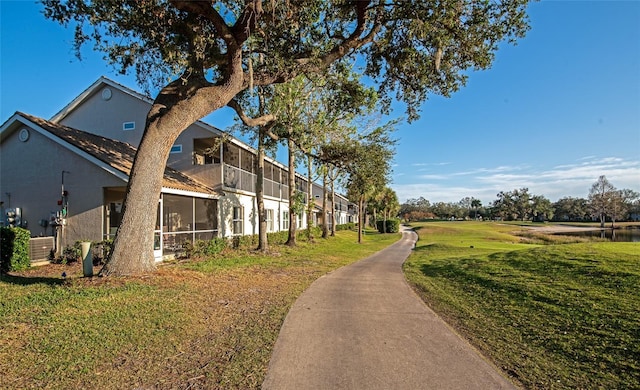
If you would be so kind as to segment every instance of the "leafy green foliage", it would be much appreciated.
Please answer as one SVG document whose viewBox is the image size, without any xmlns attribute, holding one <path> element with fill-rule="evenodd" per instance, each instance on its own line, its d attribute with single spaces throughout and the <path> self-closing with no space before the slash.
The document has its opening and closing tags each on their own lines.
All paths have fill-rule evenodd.
<svg viewBox="0 0 640 390">
<path fill-rule="evenodd" d="M 117 2 L 106 0 L 43 0 L 45 17 L 75 29 L 74 45 L 78 54 L 85 43 L 93 42 L 94 50 L 105 54 L 107 61 L 123 73 L 134 68 L 139 84 L 160 88 L 146 120 L 144 140 L 137 153 L 144 156 L 165 155 L 178 137 L 190 124 L 227 105 L 233 106 L 239 93 L 257 86 L 268 86 L 287 82 L 302 74 L 321 75 L 331 68 L 359 66 L 357 74 L 367 76 L 377 87 L 384 111 L 389 110 L 393 98 L 407 103 L 407 114 L 410 121 L 417 118 L 420 104 L 432 93 L 448 96 L 464 84 L 468 70 L 489 68 L 500 41 L 513 42 L 527 31 L 526 0 L 490 1 L 406 1 L 388 2 L 384 0 L 356 1 L 293 0 L 284 2 L 225 0 L 209 2 L 193 1 L 128 0 Z M 125 216 L 116 236 L 111 256 L 101 275 L 145 273 L 154 270 L 151 260 L 153 220 L 156 204 L 151 200 L 159 194 L 164 160 L 136 158 L 124 207 Z M 387 149 L 372 147 L 372 159 L 359 161 L 358 165 L 385 178 L 390 173 L 375 166 L 378 153 Z M 359 99 L 363 95 L 355 77 L 330 87 L 352 92 Z M 349 180 L 360 196 L 366 193 L 363 175 L 358 175 Z"/>
<path fill-rule="evenodd" d="M 382 233 L 399 233 L 400 221 L 399 219 L 387 219 L 386 221 L 382 220 L 380 220 L 376 221 L 377 228 L 378 232 Z M 385 225 L 386 227 L 386 232 L 384 231 Z"/>
<path fill-rule="evenodd" d="M 189 243 L 185 247 L 185 255 L 188 257 L 198 257 L 211 256 L 220 253 L 227 247 L 228 243 L 227 239 L 217 237 L 210 240 L 196 240 L 193 244 Z"/>
<path fill-rule="evenodd" d="M 345 230 L 355 230 L 356 228 L 356 224 L 352 222 L 345 224 L 340 224 L 336 226 L 336 230 L 338 231 Z"/>
<path fill-rule="evenodd" d="M 0 273 L 5 273 L 11 271 L 20 271 L 30 267 L 29 248 L 30 233 L 29 230 L 20 228 L 0 227 Z"/>
<path fill-rule="evenodd" d="M 353 62 L 356 54 L 360 54 L 365 62 L 364 74 L 379 83 L 379 94 L 388 105 L 393 97 L 407 102 L 409 120 L 417 118 L 419 104 L 431 93 L 448 96 L 466 83 L 468 69 L 487 69 L 491 64 L 500 41 L 514 42 L 528 31 L 525 0 L 495 2 L 481 1 L 459 2 L 415 1 L 388 2 L 381 0 L 350 2 L 328 2 L 321 0 L 295 0 L 284 2 L 215 1 L 210 4 L 195 2 L 144 0 L 117 2 L 103 0 L 85 1 L 43 0 L 45 17 L 75 28 L 74 46 L 78 55 L 82 46 L 92 42 L 94 50 L 106 53 L 106 60 L 123 73 L 133 68 L 142 84 L 164 85 L 168 77 L 191 73 L 211 77 L 214 85 L 236 70 L 229 59 L 239 47 L 243 53 L 243 71 L 248 73 L 255 85 L 265 85 L 288 80 L 301 73 L 315 73 L 334 63 L 343 64 Z M 349 90 L 351 86 L 342 84 L 342 89 Z"/>
<path fill-rule="evenodd" d="M 79 261 L 81 257 L 81 252 L 80 243 L 76 242 L 73 246 L 68 246 L 63 249 L 61 255 L 53 259 L 52 262 L 55 264 L 69 264 L 74 263 Z"/>
</svg>

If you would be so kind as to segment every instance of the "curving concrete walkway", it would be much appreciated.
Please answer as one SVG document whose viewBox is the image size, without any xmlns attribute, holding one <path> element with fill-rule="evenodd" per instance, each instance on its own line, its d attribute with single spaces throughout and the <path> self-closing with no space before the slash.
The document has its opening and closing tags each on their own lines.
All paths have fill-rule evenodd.
<svg viewBox="0 0 640 390">
<path fill-rule="evenodd" d="M 404 230 L 400 241 L 368 258 L 335 271 L 315 281 L 297 300 L 286 317 L 275 346 L 262 388 L 266 390 L 309 389 L 512 389 L 516 388 L 501 373 L 455 333 L 413 292 L 406 282 L 401 267 L 413 248 L 417 235 L 409 230 Z"/>
</svg>

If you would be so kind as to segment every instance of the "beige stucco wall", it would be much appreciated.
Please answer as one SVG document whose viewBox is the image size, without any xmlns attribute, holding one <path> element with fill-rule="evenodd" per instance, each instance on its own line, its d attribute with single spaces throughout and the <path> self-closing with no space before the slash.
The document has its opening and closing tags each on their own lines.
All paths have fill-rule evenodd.
<svg viewBox="0 0 640 390">
<path fill-rule="evenodd" d="M 141 139 L 145 124 L 146 116 L 150 108 L 149 104 L 142 100 L 138 99 L 115 88 L 105 86 L 96 90 L 82 105 L 77 107 L 60 121 L 61 124 L 102 136 L 122 141 L 137 146 Z M 135 122 L 135 130 L 123 130 L 123 122 Z M 111 97 L 107 100 L 103 99 L 102 91 L 108 87 L 111 91 Z"/>
<path fill-rule="evenodd" d="M 113 87 L 105 86 L 96 89 L 95 93 L 89 96 L 83 104 L 77 107 L 60 121 L 61 124 L 109 138 L 126 142 L 136 147 L 138 146 L 144 131 L 146 116 L 152 106 L 147 102 Z M 193 124 L 176 139 L 175 145 L 182 145 L 182 152 L 170 154 L 167 163 L 170 167 L 189 175 L 191 170 L 201 173 L 202 167 L 193 165 L 193 138 L 209 138 L 215 136 L 214 132 L 197 124 Z M 210 172 L 203 175 L 207 180 L 202 182 L 212 187 L 220 186 L 221 180 L 220 174 L 214 175 Z M 124 122 L 135 122 L 135 130 L 123 130 Z M 111 91 L 111 97 L 106 101 L 102 93 L 106 87 Z"/>
<path fill-rule="evenodd" d="M 28 127 L 15 123 L 16 130 L 4 137 L 0 146 L 0 195 L 5 208 L 9 207 L 9 197 L 5 194 L 10 192 L 10 207 L 21 207 L 23 219 L 28 221 L 28 228 L 33 236 L 52 235 L 52 227 L 44 228 L 38 225 L 41 219 L 49 220 L 51 212 L 61 210 L 57 202 L 61 197 L 62 170 L 68 171 L 64 177 L 64 187 L 68 191 L 69 217 L 63 231 L 63 246 L 71 245 L 77 240 L 86 239 L 98 241 L 102 240 L 103 220 L 103 186 L 125 186 L 125 182 L 82 157 L 49 139 L 35 130 L 30 128 L 30 138 L 24 143 L 18 139 L 19 128 Z"/>
</svg>

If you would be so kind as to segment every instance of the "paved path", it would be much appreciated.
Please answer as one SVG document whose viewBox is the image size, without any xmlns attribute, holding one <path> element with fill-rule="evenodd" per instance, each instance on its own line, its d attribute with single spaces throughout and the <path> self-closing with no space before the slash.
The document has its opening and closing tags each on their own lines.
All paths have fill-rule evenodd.
<svg viewBox="0 0 640 390">
<path fill-rule="evenodd" d="M 513 385 L 471 347 L 455 333 L 413 292 L 405 281 L 401 267 L 414 245 L 416 238 L 415 232 L 403 231 L 403 238 L 395 244 L 366 259 L 335 271 L 317 280 L 298 298 L 285 319 L 272 355 L 263 389 L 285 390 L 338 389 L 514 389 Z"/>
</svg>

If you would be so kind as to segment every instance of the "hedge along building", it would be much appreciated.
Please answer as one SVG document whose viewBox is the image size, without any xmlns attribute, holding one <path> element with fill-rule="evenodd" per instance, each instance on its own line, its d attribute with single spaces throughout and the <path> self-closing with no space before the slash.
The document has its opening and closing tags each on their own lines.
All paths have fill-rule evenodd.
<svg viewBox="0 0 640 390">
<path fill-rule="evenodd" d="M 33 236 L 57 235 L 59 250 L 79 240 L 99 241 L 113 237 L 119 224 L 126 187 L 137 146 L 141 139 L 147 114 L 153 101 L 149 98 L 104 77 L 99 79 L 49 120 L 17 112 L 0 127 L 0 193 L 3 203 L 2 216 L 9 208 L 21 210 L 22 226 L 28 228 Z M 198 121 L 182 133 L 173 146 L 167 162 L 158 208 L 154 245 L 156 260 L 175 255 L 184 242 L 238 235 L 257 234 L 258 226 L 256 197 L 255 150 L 211 125 Z M 287 171 L 285 166 L 268 157 L 265 162 L 264 189 L 268 231 L 287 230 L 289 221 Z M 352 222 L 354 210 L 343 196 L 338 195 L 334 209 L 338 223 Z M 319 203 L 321 188 L 312 182 L 312 190 L 316 199 L 314 224 L 324 223 Z M 309 185 L 303 176 L 296 175 L 296 188 L 306 193 Z M 298 217 L 298 228 L 307 227 L 305 214 Z"/>
</svg>

